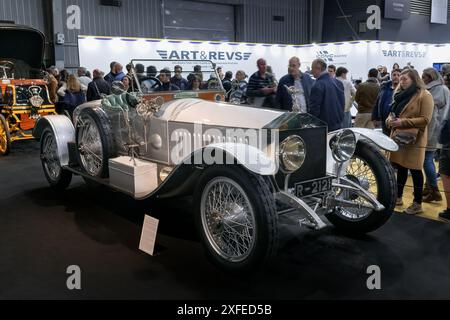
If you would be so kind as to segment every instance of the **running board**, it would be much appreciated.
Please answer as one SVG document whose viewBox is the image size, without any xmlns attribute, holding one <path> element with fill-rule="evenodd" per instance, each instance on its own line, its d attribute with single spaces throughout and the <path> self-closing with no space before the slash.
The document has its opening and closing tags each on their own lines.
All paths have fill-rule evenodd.
<svg viewBox="0 0 450 320">
<path fill-rule="evenodd" d="M 276 199 L 283 203 L 292 207 L 296 209 L 306 216 L 306 221 L 300 221 L 301 225 L 305 225 L 311 228 L 318 230 L 325 228 L 327 226 L 315 211 L 310 207 L 302 200 L 290 194 L 283 191 L 279 191 L 279 192 L 275 194 Z"/>
<path fill-rule="evenodd" d="M 110 184 L 109 179 L 94 177 L 88 174 L 83 172 L 80 170 L 79 169 L 68 166 L 63 166 L 63 169 L 71 172 L 76 175 L 78 175 L 82 177 L 97 183 L 110 187 Z"/>
</svg>

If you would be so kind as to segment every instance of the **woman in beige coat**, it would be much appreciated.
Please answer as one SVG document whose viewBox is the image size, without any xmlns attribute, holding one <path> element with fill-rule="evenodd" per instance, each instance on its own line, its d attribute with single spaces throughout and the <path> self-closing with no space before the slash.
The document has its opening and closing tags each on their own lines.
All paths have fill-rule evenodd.
<svg viewBox="0 0 450 320">
<path fill-rule="evenodd" d="M 392 129 L 392 135 L 394 135 L 396 129 L 418 128 L 419 131 L 416 142 L 411 145 L 401 146 L 398 152 L 391 153 L 390 160 L 397 168 L 397 173 L 398 195 L 397 205 L 403 205 L 402 198 L 404 189 L 408 176 L 408 170 L 410 170 L 413 179 L 414 189 L 414 203 L 404 211 L 408 214 L 418 214 L 423 212 L 422 207 L 422 195 L 424 179 L 422 170 L 423 168 L 427 143 L 427 126 L 431 119 L 433 114 L 434 106 L 433 98 L 430 93 L 426 90 L 426 86 L 416 70 L 407 68 L 401 73 L 399 86 L 394 94 L 394 100 L 392 106 L 392 115 L 386 121 L 387 126 Z"/>
</svg>

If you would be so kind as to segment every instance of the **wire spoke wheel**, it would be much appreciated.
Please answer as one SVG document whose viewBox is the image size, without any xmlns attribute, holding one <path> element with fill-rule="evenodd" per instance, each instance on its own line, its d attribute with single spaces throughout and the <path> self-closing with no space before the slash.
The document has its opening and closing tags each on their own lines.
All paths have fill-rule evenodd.
<svg viewBox="0 0 450 320">
<path fill-rule="evenodd" d="M 44 168 L 44 169 L 50 178 L 55 181 L 59 179 L 62 169 L 59 162 L 57 145 L 54 137 L 52 134 L 48 134 L 44 137 L 44 141 L 42 143 L 42 152 L 41 156 Z"/>
<path fill-rule="evenodd" d="M 11 141 L 8 125 L 3 115 L 0 115 L 0 155 L 4 155 L 8 154 L 10 149 Z"/>
<path fill-rule="evenodd" d="M 372 194 L 377 198 L 378 196 L 378 184 L 373 170 L 367 162 L 361 158 L 355 155 L 350 161 L 346 171 L 346 177 L 353 182 L 357 184 Z M 372 209 L 363 207 L 359 208 L 355 207 L 340 207 L 339 211 L 343 218 L 355 221 L 363 219 L 372 213 Z M 350 201 L 363 206 L 367 206 L 371 204 L 367 200 L 355 193 L 347 190 L 341 190 L 338 195 L 338 198 L 348 201 Z"/>
<path fill-rule="evenodd" d="M 0 123 L 0 153 L 3 154 L 6 152 L 7 146 L 7 136 L 6 131 L 3 125 L 3 124 Z"/>
<path fill-rule="evenodd" d="M 204 190 L 201 201 L 201 221 L 207 238 L 211 246 L 217 254 L 227 261 L 236 262 L 240 262 L 246 259 L 252 251 L 255 244 L 255 224 L 256 226 L 254 211 L 250 201 L 243 189 L 234 181 L 228 178 L 222 177 L 217 177 L 208 183 Z"/>
<path fill-rule="evenodd" d="M 345 189 L 336 189 L 336 197 L 344 202 L 337 206 L 333 212 L 327 215 L 328 220 L 340 230 L 350 235 L 359 235 L 368 233 L 376 230 L 385 224 L 391 216 L 395 207 L 395 203 L 397 195 L 396 180 L 394 171 L 390 163 L 377 146 L 369 141 L 364 140 L 360 140 L 357 145 L 355 152 L 346 169 L 346 178 L 373 196 L 385 208 L 380 210 L 375 210 L 370 202 L 361 196 L 359 192 Z"/>
<path fill-rule="evenodd" d="M 99 175 L 102 170 L 103 166 L 103 151 L 100 132 L 96 124 L 90 116 L 85 116 L 78 124 L 77 140 L 79 143 L 78 147 L 80 152 L 80 158 L 83 166 L 86 170 L 89 175 L 95 176 Z"/>
<path fill-rule="evenodd" d="M 42 165 L 44 173 L 51 187 L 55 188 L 57 190 L 61 190 L 66 189 L 70 185 L 72 178 L 72 173 L 69 171 L 64 169 L 62 165 L 59 157 L 58 146 L 58 142 L 53 131 L 47 128 L 43 132 L 41 140 L 40 155 Z"/>
</svg>

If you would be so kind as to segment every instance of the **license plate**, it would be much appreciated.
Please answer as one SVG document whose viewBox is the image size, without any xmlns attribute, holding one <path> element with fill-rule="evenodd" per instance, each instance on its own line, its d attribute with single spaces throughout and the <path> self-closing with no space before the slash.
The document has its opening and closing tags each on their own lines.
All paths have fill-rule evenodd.
<svg viewBox="0 0 450 320">
<path fill-rule="evenodd" d="M 331 190 L 332 188 L 332 177 L 327 177 L 325 178 L 307 181 L 295 184 L 296 194 L 296 196 L 300 198 L 314 195 L 327 192 Z"/>
</svg>

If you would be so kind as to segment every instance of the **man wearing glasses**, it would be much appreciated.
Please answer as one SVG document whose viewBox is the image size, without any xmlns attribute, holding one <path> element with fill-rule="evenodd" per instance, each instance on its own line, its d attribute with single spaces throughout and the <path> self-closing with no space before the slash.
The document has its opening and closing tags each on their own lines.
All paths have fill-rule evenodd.
<svg viewBox="0 0 450 320">
<path fill-rule="evenodd" d="M 181 66 L 177 65 L 174 69 L 175 75 L 170 79 L 170 83 L 174 85 L 180 89 L 178 90 L 187 90 L 188 88 L 188 81 L 182 77 L 182 72 L 183 70 Z"/>
</svg>

